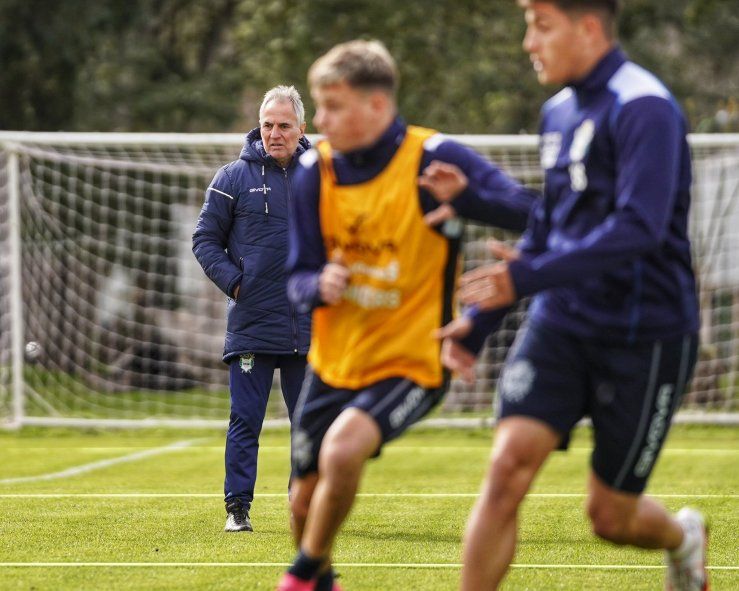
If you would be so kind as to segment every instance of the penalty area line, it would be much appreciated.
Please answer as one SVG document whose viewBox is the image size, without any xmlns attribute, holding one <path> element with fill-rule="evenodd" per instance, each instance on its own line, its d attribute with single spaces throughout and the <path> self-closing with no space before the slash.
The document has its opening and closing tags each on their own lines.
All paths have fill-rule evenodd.
<svg viewBox="0 0 739 591">
<path fill-rule="evenodd" d="M 143 450 L 130 454 L 113 458 L 101 460 L 85 464 L 72 467 L 61 471 L 56 472 L 30 476 L 7 478 L 0 479 L 0 484 L 12 484 L 54 480 L 72 477 L 89 472 L 105 468 L 119 464 L 131 462 L 185 448 L 190 447 L 200 440 L 183 440 L 165 446 Z"/>
<path fill-rule="evenodd" d="M 291 565 L 286 562 L 1 562 L 0 568 L 104 567 L 109 568 L 159 568 L 225 567 L 283 568 Z M 640 565 L 618 564 L 605 565 L 583 564 L 521 564 L 513 563 L 510 568 L 530 569 L 573 570 L 665 570 L 665 565 Z M 459 563 L 334 563 L 335 568 L 385 568 L 389 569 L 402 568 L 431 569 L 459 569 L 463 565 Z M 732 571 L 739 570 L 739 566 L 718 566 L 708 565 L 707 570 L 719 570 Z"/>
</svg>

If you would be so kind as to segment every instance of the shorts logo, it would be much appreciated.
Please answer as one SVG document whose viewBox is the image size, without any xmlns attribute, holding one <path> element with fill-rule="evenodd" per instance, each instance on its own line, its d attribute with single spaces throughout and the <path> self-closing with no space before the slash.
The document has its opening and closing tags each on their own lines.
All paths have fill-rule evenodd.
<svg viewBox="0 0 739 591">
<path fill-rule="evenodd" d="M 502 397 L 511 402 L 520 402 L 530 391 L 536 375 L 536 371 L 530 361 L 526 359 L 520 359 L 515 361 L 506 367 L 501 375 L 499 390 Z"/>
<path fill-rule="evenodd" d="M 254 353 L 248 353 L 240 356 L 239 363 L 240 368 L 243 373 L 248 374 L 254 369 L 255 357 Z"/>
<path fill-rule="evenodd" d="M 309 466 L 312 459 L 311 447 L 312 448 L 310 439 L 306 431 L 297 428 L 292 435 L 292 459 L 296 466 L 300 468 L 305 468 Z"/>
<path fill-rule="evenodd" d="M 642 478 L 648 474 L 657 457 L 663 438 L 668 426 L 668 416 L 670 412 L 674 387 L 672 384 L 663 384 L 658 392 L 656 404 L 656 412 L 653 416 L 650 424 L 646 439 L 646 446 L 642 451 L 633 473 L 638 477 Z"/>
<path fill-rule="evenodd" d="M 391 412 L 389 417 L 389 421 L 392 428 L 397 428 L 406 420 L 413 410 L 415 410 L 424 398 L 425 393 L 424 389 L 420 387 L 416 387 L 409 392 L 402 403 Z"/>
</svg>

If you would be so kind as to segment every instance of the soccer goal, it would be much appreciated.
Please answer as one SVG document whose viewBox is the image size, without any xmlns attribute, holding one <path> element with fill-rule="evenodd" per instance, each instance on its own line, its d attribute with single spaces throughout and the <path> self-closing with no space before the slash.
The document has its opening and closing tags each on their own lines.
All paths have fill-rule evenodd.
<svg viewBox="0 0 739 591">
<path fill-rule="evenodd" d="M 207 280 L 191 253 L 191 235 L 208 183 L 219 166 L 237 157 L 243 140 L 242 135 L 96 134 L 1 132 L 0 141 L 0 424 L 11 425 L 225 426 L 228 415 L 227 370 L 220 360 L 225 326 L 225 297 Z M 680 415 L 685 419 L 736 422 L 739 412 L 736 393 L 739 388 L 739 134 L 691 136 L 694 159 L 694 198 L 691 222 L 695 265 L 699 276 L 702 317 L 700 361 Z M 471 388 L 456 380 L 436 418 L 477 425 L 490 418 L 499 370 L 525 311 L 523 307 L 508 317 L 503 328 L 491 337 L 479 363 L 477 382 Z M 529 185 L 540 186 L 542 180 L 535 136 L 456 136 Z M 493 236 L 511 241 L 517 237 L 472 224 L 466 230 L 465 256 L 467 268 L 487 260 L 485 240 Z M 268 417 L 278 420 L 285 417 L 280 395 L 272 397 Z"/>
</svg>

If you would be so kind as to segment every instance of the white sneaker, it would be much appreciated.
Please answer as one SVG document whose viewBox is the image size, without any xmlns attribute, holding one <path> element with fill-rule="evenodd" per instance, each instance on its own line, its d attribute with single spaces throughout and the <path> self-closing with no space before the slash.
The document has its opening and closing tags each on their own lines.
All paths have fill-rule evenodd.
<svg viewBox="0 0 739 591">
<path fill-rule="evenodd" d="M 249 515 L 249 510 L 238 500 L 232 501 L 226 503 L 227 519 L 224 531 L 229 532 L 237 532 L 244 531 L 251 532 L 253 531 Z"/>
<path fill-rule="evenodd" d="M 687 507 L 682 509 L 677 513 L 676 518 L 683 530 L 685 538 L 680 548 L 666 553 L 666 560 L 668 568 L 665 589 L 669 591 L 709 591 L 706 564 L 707 532 L 703 517 L 698 511 Z"/>
</svg>

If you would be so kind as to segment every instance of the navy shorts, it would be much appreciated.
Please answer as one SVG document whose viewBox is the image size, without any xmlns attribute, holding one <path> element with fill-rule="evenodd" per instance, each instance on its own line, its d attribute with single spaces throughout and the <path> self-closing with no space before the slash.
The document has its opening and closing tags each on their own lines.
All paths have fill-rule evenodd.
<svg viewBox="0 0 739 591">
<path fill-rule="evenodd" d="M 521 329 L 509 353 L 498 383 L 498 417 L 528 416 L 546 423 L 562 435 L 562 449 L 567 447 L 570 431 L 582 417 L 591 416 L 595 441 L 590 466 L 600 479 L 613 488 L 624 492 L 639 493 L 643 491 L 668 431 L 672 417 L 679 404 L 696 361 L 697 339 L 694 334 L 640 344 L 614 345 L 581 338 L 532 322 Z"/>
<path fill-rule="evenodd" d="M 300 478 L 317 471 L 319 451 L 326 432 L 342 411 L 349 408 L 358 408 L 369 414 L 379 426 L 382 437 L 382 445 L 396 438 L 412 425 L 429 413 L 443 397 L 447 384 L 435 389 L 426 389 L 407 379 L 398 377 L 382 380 L 359 390 L 337 389 L 325 384 L 309 367 L 293 418 L 292 437 L 292 450 L 293 474 Z M 378 448 L 375 458 L 381 452 Z"/>
</svg>

